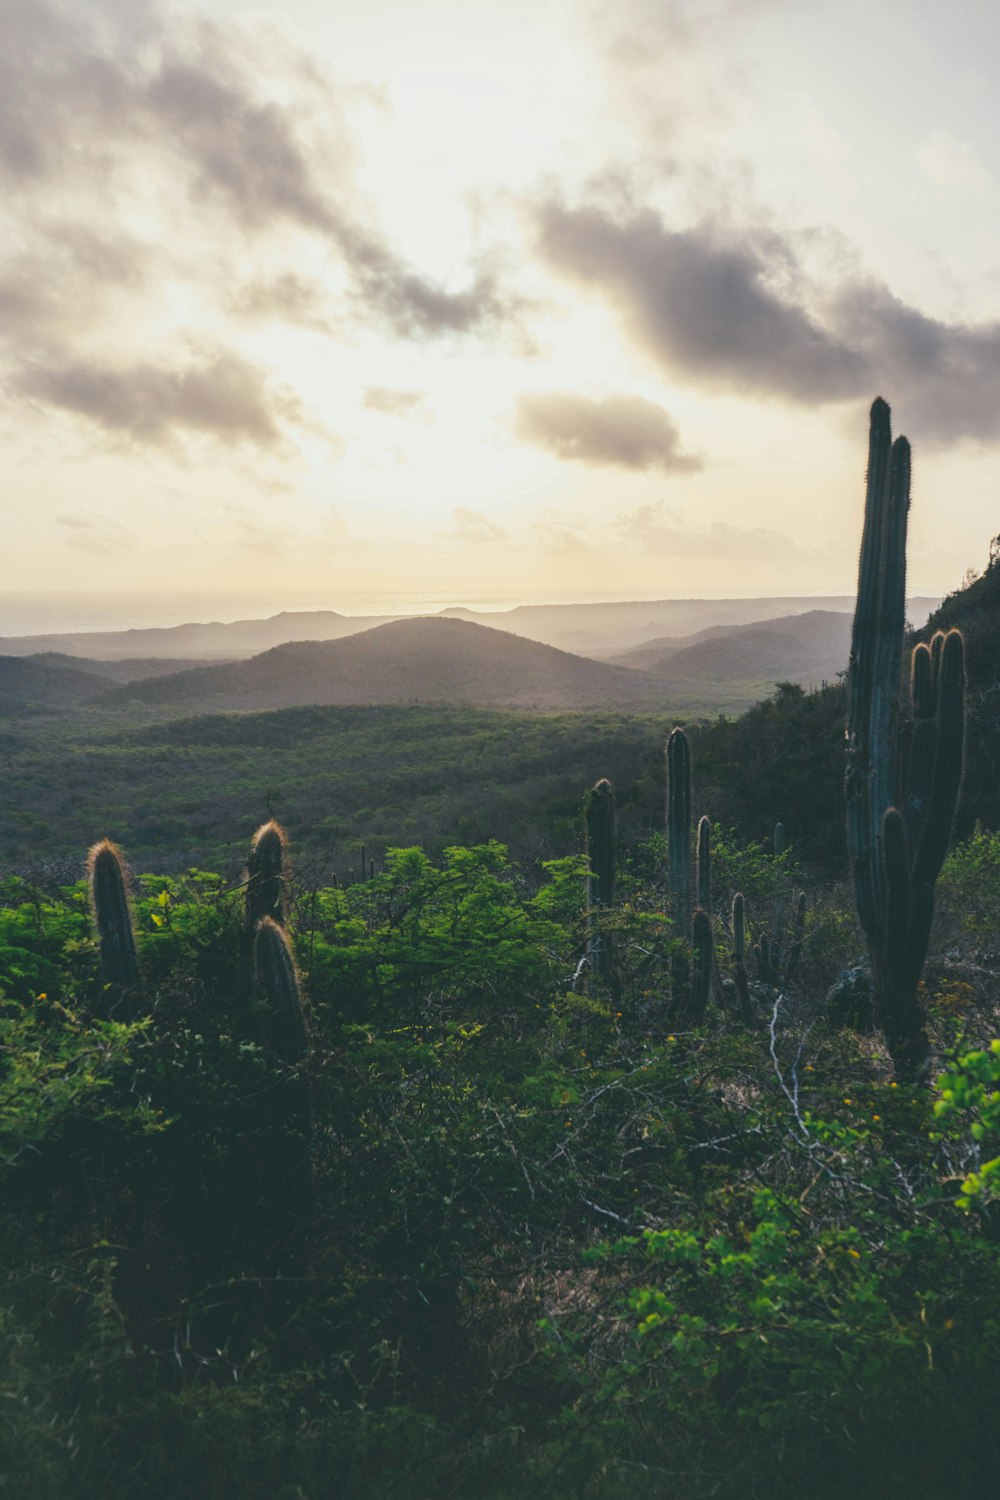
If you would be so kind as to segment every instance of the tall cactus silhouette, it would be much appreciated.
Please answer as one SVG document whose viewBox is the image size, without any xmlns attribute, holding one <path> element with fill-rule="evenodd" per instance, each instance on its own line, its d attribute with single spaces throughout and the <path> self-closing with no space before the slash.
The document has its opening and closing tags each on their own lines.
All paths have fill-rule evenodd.
<svg viewBox="0 0 1000 1500">
<path fill-rule="evenodd" d="M 135 1006 L 128 1005 L 128 997 L 139 988 L 140 977 L 126 876 L 120 849 L 109 840 L 103 838 L 90 848 L 87 859 L 87 875 L 92 911 L 99 938 L 101 974 L 111 993 L 109 1007 L 121 1019 L 125 1009 L 129 1011 L 128 1019 L 134 1018 Z"/>
<path fill-rule="evenodd" d="M 247 928 L 251 935 L 255 932 L 258 924 L 265 916 L 283 927 L 285 919 L 285 895 L 286 879 L 285 864 L 287 837 L 283 828 L 272 818 L 260 827 L 253 836 L 248 861 L 245 902 Z"/>
<path fill-rule="evenodd" d="M 901 703 L 901 673 L 905 615 L 906 534 L 910 495 L 910 446 L 903 436 L 892 442 L 889 406 L 879 397 L 872 406 L 865 515 L 850 660 L 846 787 L 848 844 L 856 904 L 870 953 L 876 1018 L 884 1034 L 899 1078 L 916 1079 L 927 1074 L 929 1045 L 917 992 L 929 941 L 934 902 L 934 885 L 947 849 L 961 780 L 964 740 L 964 642 L 959 630 L 936 634 L 929 648 L 918 644 L 911 658 L 909 714 Z"/>
</svg>

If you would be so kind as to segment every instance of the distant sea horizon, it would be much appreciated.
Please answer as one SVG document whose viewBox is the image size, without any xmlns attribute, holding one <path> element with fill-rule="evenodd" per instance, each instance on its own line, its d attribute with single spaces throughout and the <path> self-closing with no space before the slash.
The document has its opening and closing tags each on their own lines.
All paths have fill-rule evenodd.
<svg viewBox="0 0 1000 1500">
<path fill-rule="evenodd" d="M 778 599 L 850 597 L 853 591 L 845 589 L 843 595 L 760 592 L 647 593 L 629 599 L 627 591 L 580 592 L 545 597 L 468 594 L 422 591 L 384 593 L 319 590 L 301 593 L 221 592 L 212 594 L 201 591 L 152 592 L 6 591 L 0 597 L 0 637 L 8 637 L 169 627 L 186 624 L 268 618 L 285 611 L 303 612 L 329 610 L 348 616 L 415 615 L 435 614 L 445 609 L 464 608 L 484 612 L 500 612 L 521 606 L 643 602 L 676 599 L 774 598 Z"/>
</svg>

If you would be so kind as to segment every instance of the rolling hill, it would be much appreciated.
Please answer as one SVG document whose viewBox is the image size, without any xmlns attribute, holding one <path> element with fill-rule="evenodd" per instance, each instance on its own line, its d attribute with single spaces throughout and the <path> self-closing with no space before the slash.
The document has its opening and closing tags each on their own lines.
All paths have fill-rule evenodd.
<svg viewBox="0 0 1000 1500">
<path fill-rule="evenodd" d="M 98 660 L 113 660 L 143 658 L 175 658 L 219 661 L 254 655 L 278 644 L 301 639 L 327 640 L 340 638 L 372 628 L 392 617 L 383 616 L 345 616 L 332 611 L 283 612 L 269 618 L 229 622 L 187 623 L 179 626 L 138 628 L 121 631 L 71 633 L 0 637 L 0 652 L 15 656 L 61 653 Z"/>
<path fill-rule="evenodd" d="M 287 643 L 248 660 L 221 666 L 206 666 L 113 690 L 102 697 L 102 704 L 137 702 L 152 706 L 210 709 L 257 709 L 319 704 L 353 704 L 430 703 L 535 708 L 550 710 L 588 707 L 649 708 L 663 703 L 658 683 L 628 668 L 592 661 L 501 631 L 455 619 L 428 617 L 391 622 L 341 641 Z"/>
<path fill-rule="evenodd" d="M 665 683 L 682 683 L 692 681 L 817 683 L 831 679 L 846 669 L 850 648 L 851 616 L 839 612 L 815 610 L 734 628 L 710 627 L 689 638 L 660 639 L 614 657 L 615 663 L 643 671 Z"/>
<path fill-rule="evenodd" d="M 31 708 L 63 708 L 73 706 L 96 696 L 105 690 L 106 680 L 79 668 L 28 658 L 0 656 L 0 713 L 16 712 Z"/>
</svg>

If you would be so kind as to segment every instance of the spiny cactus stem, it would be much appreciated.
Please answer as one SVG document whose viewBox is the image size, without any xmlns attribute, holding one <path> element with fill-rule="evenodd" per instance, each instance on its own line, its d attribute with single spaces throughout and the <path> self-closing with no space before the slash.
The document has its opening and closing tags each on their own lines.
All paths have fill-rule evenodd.
<svg viewBox="0 0 1000 1500">
<path fill-rule="evenodd" d="M 267 917 L 282 926 L 285 922 L 285 864 L 287 837 L 282 826 L 272 819 L 259 827 L 252 839 L 248 861 L 245 908 L 248 933 L 252 935 L 261 919 Z"/>
<path fill-rule="evenodd" d="M 732 909 L 733 954 L 735 962 L 742 963 L 745 958 L 745 900 L 742 893 L 736 893 L 733 898 Z"/>
<path fill-rule="evenodd" d="M 801 955 L 804 934 L 807 899 L 805 891 L 801 891 L 797 897 L 792 944 L 790 950 L 784 978 L 784 986 L 791 984 L 796 974 Z"/>
<path fill-rule="evenodd" d="M 707 913 L 700 909 L 695 912 L 692 927 L 692 936 L 694 952 L 694 963 L 691 986 L 690 1019 L 697 1024 L 705 1017 L 710 992 L 713 969 L 714 953 L 711 922 Z"/>
<path fill-rule="evenodd" d="M 706 815 L 699 820 L 697 840 L 697 905 L 706 912 L 711 912 L 711 823 Z"/>
<path fill-rule="evenodd" d="M 93 845 L 88 853 L 87 870 L 91 903 L 99 939 L 102 975 L 107 984 L 123 992 L 138 989 L 140 978 L 126 877 L 121 851 L 109 840 L 103 839 Z"/>
<path fill-rule="evenodd" d="M 298 979 L 288 940 L 283 929 L 269 917 L 264 917 L 258 925 L 254 942 L 254 965 L 259 985 L 271 1011 L 273 1023 L 270 1028 L 276 1051 L 287 1062 L 298 1062 L 306 1051 L 307 1037 Z"/>
</svg>

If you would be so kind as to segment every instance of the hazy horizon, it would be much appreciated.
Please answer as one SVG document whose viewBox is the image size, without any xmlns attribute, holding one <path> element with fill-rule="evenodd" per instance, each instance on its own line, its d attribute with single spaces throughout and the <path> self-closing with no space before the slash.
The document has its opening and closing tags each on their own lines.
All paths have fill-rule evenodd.
<svg viewBox="0 0 1000 1500">
<path fill-rule="evenodd" d="M 483 614 L 498 613 L 525 606 L 553 606 L 711 601 L 734 599 L 767 600 L 853 598 L 852 592 L 816 594 L 728 593 L 676 594 L 630 599 L 615 595 L 583 597 L 514 598 L 432 597 L 422 593 L 386 596 L 337 594 L 326 597 L 314 595 L 214 594 L 87 594 L 71 591 L 48 591 L 35 594 L 7 592 L 0 600 L 0 638 L 172 627 L 192 623 L 233 623 L 244 620 L 269 618 L 279 614 L 330 611 L 349 617 L 437 614 L 446 609 L 467 609 Z M 911 592 L 909 598 L 938 598 L 942 595 Z"/>
</svg>

